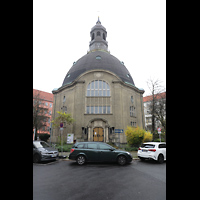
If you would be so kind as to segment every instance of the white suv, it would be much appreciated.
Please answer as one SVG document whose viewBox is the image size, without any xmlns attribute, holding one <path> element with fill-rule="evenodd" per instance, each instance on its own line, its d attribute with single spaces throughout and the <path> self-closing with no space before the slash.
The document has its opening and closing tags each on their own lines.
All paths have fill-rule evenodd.
<svg viewBox="0 0 200 200">
<path fill-rule="evenodd" d="M 158 161 L 159 163 L 163 163 L 166 158 L 166 143 L 164 142 L 146 142 L 141 145 L 138 150 L 137 155 L 141 160 L 148 159 L 152 159 Z"/>
</svg>

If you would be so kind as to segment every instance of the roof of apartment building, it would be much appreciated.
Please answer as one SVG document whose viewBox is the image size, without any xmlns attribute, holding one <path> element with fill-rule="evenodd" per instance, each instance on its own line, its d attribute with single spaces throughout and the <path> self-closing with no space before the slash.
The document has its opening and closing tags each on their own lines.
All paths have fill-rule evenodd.
<svg viewBox="0 0 200 200">
<path fill-rule="evenodd" d="M 33 90 L 33 99 L 34 97 L 35 96 L 39 93 L 41 100 L 46 101 L 53 102 L 53 94 L 51 93 L 45 92 L 40 90 L 34 89 Z"/>
<path fill-rule="evenodd" d="M 162 92 L 164 93 L 155 94 L 155 98 L 157 99 L 166 98 L 166 92 Z M 143 97 L 143 102 L 147 102 L 152 101 L 153 97 L 153 95 L 151 95 L 149 96 Z"/>
</svg>

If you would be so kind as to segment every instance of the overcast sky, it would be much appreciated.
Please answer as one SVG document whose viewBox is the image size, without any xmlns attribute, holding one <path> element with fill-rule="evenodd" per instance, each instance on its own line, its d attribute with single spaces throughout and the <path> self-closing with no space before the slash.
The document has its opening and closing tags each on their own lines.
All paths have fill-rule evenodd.
<svg viewBox="0 0 200 200">
<path fill-rule="evenodd" d="M 112 55 L 123 61 L 126 67 L 129 71 L 133 79 L 136 86 L 145 90 L 143 96 L 147 96 L 150 92 L 147 86 L 146 81 L 150 78 L 158 79 L 162 81 L 162 85 L 166 88 L 166 1 L 164 0 L 90 0 L 33 0 L 33 88 L 47 92 L 51 92 L 54 88 L 60 88 L 66 75 L 73 63 L 86 54 L 89 49 L 90 35 L 91 28 L 96 24 L 99 15 L 102 26 L 106 27 L 107 33 L 108 49 Z"/>
</svg>

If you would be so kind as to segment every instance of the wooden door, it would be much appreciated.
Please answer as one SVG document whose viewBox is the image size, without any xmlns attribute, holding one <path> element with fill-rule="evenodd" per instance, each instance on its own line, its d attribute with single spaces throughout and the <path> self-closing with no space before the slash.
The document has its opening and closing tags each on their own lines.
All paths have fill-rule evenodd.
<svg viewBox="0 0 200 200">
<path fill-rule="evenodd" d="M 93 131 L 93 141 L 96 142 L 98 141 L 98 128 L 94 128 Z"/>
<path fill-rule="evenodd" d="M 99 141 L 99 142 L 103 142 L 104 140 L 104 133 L 103 128 L 99 128 L 99 139 L 98 137 Z"/>
<path fill-rule="evenodd" d="M 96 142 L 103 142 L 104 140 L 104 132 L 103 128 L 97 127 L 98 128 L 94 128 L 93 131 L 93 141 Z"/>
</svg>

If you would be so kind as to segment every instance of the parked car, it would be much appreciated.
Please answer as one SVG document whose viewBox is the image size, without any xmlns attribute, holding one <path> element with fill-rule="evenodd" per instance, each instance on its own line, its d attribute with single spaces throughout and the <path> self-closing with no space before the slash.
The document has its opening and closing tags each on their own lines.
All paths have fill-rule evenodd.
<svg viewBox="0 0 200 200">
<path fill-rule="evenodd" d="M 158 161 L 159 163 L 163 163 L 166 158 L 166 143 L 164 142 L 146 142 L 141 145 L 138 150 L 137 155 L 141 160 L 148 159 L 152 159 Z"/>
<path fill-rule="evenodd" d="M 120 165 L 124 165 L 132 161 L 132 156 L 129 152 L 121 151 L 123 150 L 118 150 L 107 144 L 102 142 L 76 142 L 72 147 L 69 155 L 69 159 L 74 160 L 80 165 L 82 165 L 86 163 L 87 162 L 116 162 Z"/>
<path fill-rule="evenodd" d="M 37 162 L 50 160 L 54 160 L 58 158 L 58 151 L 54 148 L 52 147 L 47 143 L 43 141 L 33 141 L 33 162 L 37 163 Z"/>
</svg>

